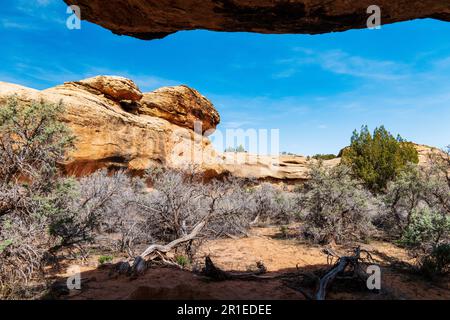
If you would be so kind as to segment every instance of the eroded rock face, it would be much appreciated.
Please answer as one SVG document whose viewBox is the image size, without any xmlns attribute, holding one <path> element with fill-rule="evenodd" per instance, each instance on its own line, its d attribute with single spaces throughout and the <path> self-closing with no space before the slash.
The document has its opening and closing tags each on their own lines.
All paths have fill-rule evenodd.
<svg viewBox="0 0 450 320">
<path fill-rule="evenodd" d="M 20 102 L 25 104 L 42 99 L 52 103 L 57 103 L 62 100 L 66 108 L 62 120 L 68 124 L 76 138 L 75 149 L 69 155 L 64 167 L 68 174 L 82 175 L 89 174 L 101 168 L 121 168 L 136 172 L 141 172 L 151 167 L 159 165 L 170 168 L 182 168 L 189 164 L 196 164 L 209 177 L 230 174 L 238 177 L 295 183 L 309 178 L 309 168 L 316 160 L 300 156 L 260 156 L 243 153 L 216 153 L 208 137 L 193 130 L 192 122 L 197 120 L 203 124 L 205 130 L 214 129 L 219 121 L 219 115 L 210 102 L 198 92 L 185 86 L 162 88 L 150 93 L 141 93 L 138 87 L 130 80 L 119 77 L 100 76 L 79 81 L 71 82 L 42 91 L 0 81 L 0 104 L 4 103 L 8 97 L 15 95 Z M 437 149 L 417 144 L 421 166 L 427 164 L 428 155 L 442 152 Z M 325 166 L 337 166 L 340 162 L 340 158 L 324 161 Z M 136 103 L 136 108 L 131 110 L 123 102 Z"/>
<path fill-rule="evenodd" d="M 140 101 L 143 95 L 135 83 L 131 80 L 122 77 L 114 76 L 97 76 L 95 77 L 86 79 L 73 83 L 84 87 L 84 89 L 98 95 L 102 94 L 114 101 L 119 102 L 123 100 L 136 101 Z"/>
<path fill-rule="evenodd" d="M 188 163 L 200 164 L 203 169 L 215 172 L 220 170 L 217 165 L 216 154 L 208 138 L 196 133 L 190 129 L 187 123 L 185 127 L 162 118 L 146 114 L 146 112 L 140 113 L 141 99 L 144 95 L 132 81 L 124 78 L 100 76 L 80 81 L 72 82 L 41 91 L 8 83 L 0 82 L 0 103 L 4 103 L 9 96 L 16 95 L 21 103 L 29 103 L 34 100 L 42 99 L 52 103 L 56 103 L 62 100 L 66 108 L 65 113 L 62 120 L 68 124 L 76 138 L 75 150 L 69 154 L 69 158 L 65 166 L 68 173 L 79 175 L 88 174 L 103 167 L 128 169 L 132 171 L 141 171 L 155 165 L 161 165 L 169 167 L 181 167 Z M 179 108 L 183 107 L 187 114 L 190 106 L 183 105 L 183 101 L 188 103 L 194 98 L 178 96 Z M 138 108 L 132 112 L 123 107 L 123 100 L 134 102 L 138 104 Z M 202 98 L 208 110 L 215 109 L 210 102 L 206 103 L 206 98 Z M 218 119 L 214 125 L 210 122 L 209 127 L 214 129 Z M 163 106 L 170 111 L 170 106 Z M 146 101 L 152 101 L 147 96 Z"/>
<path fill-rule="evenodd" d="M 81 18 L 100 25 L 120 35 L 127 35 L 143 39 L 152 39 L 165 37 L 169 34 L 182 30 L 204 29 L 220 31 L 242 31 L 264 33 L 292 33 L 315 34 L 346 30 L 366 27 L 368 18 L 367 8 L 372 5 L 378 5 L 382 11 L 382 23 L 384 24 L 421 18 L 432 18 L 450 21 L 450 0 L 335 0 L 331 1 L 327 0 L 160 0 L 156 1 L 142 0 L 115 0 L 113 4 L 108 0 L 63 0 L 69 5 L 78 5 L 81 9 Z"/>
<path fill-rule="evenodd" d="M 139 113 L 162 118 L 179 125 L 194 130 L 194 125 L 197 120 L 201 125 L 197 131 L 204 133 L 208 131 L 212 133 L 220 121 L 220 116 L 214 107 L 211 102 L 194 89 L 184 86 L 177 86 L 175 87 L 163 87 L 152 92 L 146 93 L 141 101 L 141 106 Z"/>
</svg>

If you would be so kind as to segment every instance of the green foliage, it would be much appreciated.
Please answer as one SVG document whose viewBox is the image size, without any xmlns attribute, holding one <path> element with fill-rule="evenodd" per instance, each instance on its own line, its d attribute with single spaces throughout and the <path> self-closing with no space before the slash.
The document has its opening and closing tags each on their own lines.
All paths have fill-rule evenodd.
<svg viewBox="0 0 450 320">
<path fill-rule="evenodd" d="M 239 146 L 235 148 L 233 147 L 229 147 L 225 149 L 225 152 L 231 152 L 242 153 L 246 152 L 245 148 L 241 145 L 239 145 Z"/>
<path fill-rule="evenodd" d="M 189 263 L 189 258 L 183 255 L 177 255 L 175 258 L 177 264 L 184 268 L 184 267 L 188 266 L 190 262 Z"/>
<path fill-rule="evenodd" d="M 289 236 L 289 230 L 288 226 L 284 225 L 281 225 L 279 229 L 281 237 L 284 238 L 288 238 Z"/>
<path fill-rule="evenodd" d="M 103 265 L 103 264 L 112 262 L 113 258 L 112 256 L 108 255 L 103 255 L 98 258 L 98 260 L 99 264 Z"/>
<path fill-rule="evenodd" d="M 410 247 L 420 247 L 428 244 L 434 247 L 449 236 L 450 232 L 450 216 L 437 212 L 426 207 L 421 209 L 415 209 L 411 217 L 410 223 L 405 230 L 400 241 L 401 244 Z"/>
<path fill-rule="evenodd" d="M 371 194 L 362 188 L 361 183 L 351 177 L 351 169 L 343 165 L 328 169 L 320 163 L 312 168 L 310 175 L 310 180 L 306 182 L 304 186 L 297 189 L 297 191 L 302 193 L 300 202 L 305 209 L 303 220 L 303 233 L 304 237 L 311 240 L 316 243 L 326 244 L 334 241 L 338 243 L 352 241 L 367 240 L 371 234 L 373 230 L 371 209 L 376 205 Z"/>
<path fill-rule="evenodd" d="M 445 243 L 447 244 L 442 244 L 434 248 L 430 255 L 423 257 L 420 263 L 420 269 L 423 274 L 428 277 L 432 278 L 437 275 L 442 275 L 450 273 L 450 243 Z"/>
<path fill-rule="evenodd" d="M 74 138 L 66 125 L 59 120 L 64 110 L 62 103 L 52 104 L 41 101 L 33 102 L 29 105 L 19 105 L 17 98 L 11 98 L 6 105 L 0 107 L 0 158 L 2 165 L 0 169 L 0 184 L 16 183 L 19 178 L 23 181 L 29 179 L 42 183 L 46 181 L 50 183 L 49 179 L 56 174 L 56 165 L 64 159 L 65 152 L 73 146 Z"/>
<path fill-rule="evenodd" d="M 319 160 L 331 160 L 336 158 L 336 155 L 332 154 L 317 154 L 311 157 L 314 159 Z"/>
<path fill-rule="evenodd" d="M 342 162 L 351 167 L 355 175 L 362 180 L 371 191 L 378 193 L 384 191 L 389 181 L 392 181 L 404 167 L 408 163 L 418 163 L 418 154 L 412 143 L 404 141 L 400 136 L 396 138 L 391 134 L 382 126 L 374 130 L 372 135 L 367 126 L 363 126 L 360 132 L 354 131 L 351 141 L 351 145 L 342 151 Z"/>
<path fill-rule="evenodd" d="M 30 279 L 40 276 L 50 247 L 55 244 L 55 239 L 49 231 L 52 217 L 63 211 L 71 197 L 67 187 L 61 187 L 66 182 L 59 177 L 57 167 L 64 159 L 66 151 L 73 146 L 74 137 L 70 134 L 70 130 L 60 120 L 65 108 L 61 103 L 55 104 L 38 101 L 27 104 L 20 104 L 16 98 L 10 98 L 6 104 L 0 105 L 0 259 L 0 292 L 4 286 L 9 288 L 7 292 L 13 292 L 14 288 L 27 283 Z"/>
<path fill-rule="evenodd" d="M 393 181 L 389 182 L 385 194 L 381 196 L 387 210 L 385 215 L 381 217 L 380 222 L 381 226 L 392 235 L 398 237 L 402 233 L 404 229 L 411 221 L 411 217 L 415 209 L 428 198 L 429 179 L 417 164 L 408 163 L 401 171 L 397 177 Z"/>
<path fill-rule="evenodd" d="M 10 239 L 7 239 L 2 242 L 0 242 L 0 254 L 10 245 L 14 242 Z"/>
</svg>

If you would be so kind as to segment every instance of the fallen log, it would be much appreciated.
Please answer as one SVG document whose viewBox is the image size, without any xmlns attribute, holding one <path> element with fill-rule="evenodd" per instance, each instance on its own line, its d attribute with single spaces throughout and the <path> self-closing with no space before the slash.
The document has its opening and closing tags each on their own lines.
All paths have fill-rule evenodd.
<svg viewBox="0 0 450 320">
<path fill-rule="evenodd" d="M 181 245 L 197 238 L 202 230 L 205 226 L 207 222 L 207 217 L 195 226 L 189 234 L 175 240 L 165 245 L 157 244 L 153 244 L 148 247 L 143 253 L 135 258 L 131 267 L 130 274 L 137 275 L 143 273 L 148 266 L 148 262 L 153 260 L 158 259 L 163 263 L 167 265 L 174 266 L 178 266 L 178 264 L 167 257 L 166 254 Z"/>
</svg>

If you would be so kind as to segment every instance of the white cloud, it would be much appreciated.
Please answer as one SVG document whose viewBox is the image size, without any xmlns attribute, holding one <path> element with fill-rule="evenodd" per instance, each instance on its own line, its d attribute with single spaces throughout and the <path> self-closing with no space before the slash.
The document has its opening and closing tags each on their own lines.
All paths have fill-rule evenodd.
<svg viewBox="0 0 450 320">
<path fill-rule="evenodd" d="M 134 74 L 127 71 L 105 68 L 91 67 L 87 65 L 79 65 L 75 66 L 71 64 L 63 65 L 54 63 L 46 66 L 36 66 L 30 61 L 21 60 L 15 63 L 13 72 L 0 74 L 1 80 L 25 85 L 40 89 L 57 85 L 70 81 L 76 81 L 99 75 L 110 75 L 121 76 L 133 80 L 143 92 L 151 91 L 164 86 L 172 86 L 181 84 L 178 81 L 164 78 L 154 75 Z M 20 81 L 10 81 L 11 78 Z"/>
<path fill-rule="evenodd" d="M 318 55 L 317 63 L 324 69 L 335 73 L 376 80 L 398 80 L 407 77 L 408 73 L 407 67 L 396 62 L 370 59 L 357 56 L 353 56 L 339 50 L 335 50 Z"/>
<path fill-rule="evenodd" d="M 1 25 L 3 29 L 7 29 L 26 30 L 35 30 L 40 29 L 35 25 L 27 22 L 22 19 L 10 20 L 12 19 L 1 19 L 0 21 L 0 25 Z"/>
<path fill-rule="evenodd" d="M 349 54 L 341 50 L 333 50 L 322 52 L 315 52 L 311 49 L 293 48 L 295 53 L 300 53 L 300 56 L 296 56 L 291 58 L 276 61 L 276 65 L 287 65 L 288 67 L 274 74 L 274 78 L 286 78 L 294 75 L 301 70 L 304 65 L 316 65 L 327 71 L 334 73 L 373 80 L 401 80 L 408 76 L 409 72 L 408 66 L 393 61 L 369 59 Z"/>
</svg>

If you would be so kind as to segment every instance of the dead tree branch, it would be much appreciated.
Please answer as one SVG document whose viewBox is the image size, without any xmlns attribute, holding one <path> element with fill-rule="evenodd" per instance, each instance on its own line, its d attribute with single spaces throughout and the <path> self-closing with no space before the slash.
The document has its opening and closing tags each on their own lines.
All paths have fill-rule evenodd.
<svg viewBox="0 0 450 320">
<path fill-rule="evenodd" d="M 264 279 L 259 276 L 267 272 L 266 268 L 262 262 L 257 262 L 257 266 L 258 270 L 254 272 L 227 272 L 222 270 L 214 265 L 214 264 L 208 255 L 205 259 L 205 267 L 203 270 L 202 274 L 210 278 L 218 281 L 231 280 L 245 280 Z"/>
<path fill-rule="evenodd" d="M 364 260 L 373 261 L 372 257 L 369 252 L 358 247 L 354 251 L 354 255 L 350 256 L 343 256 L 339 257 L 335 252 L 331 250 L 327 250 L 327 261 L 330 257 L 330 256 L 334 257 L 338 256 L 338 260 L 330 270 L 320 279 L 319 283 L 319 287 L 316 294 L 315 298 L 318 300 L 325 300 L 327 292 L 327 289 L 331 284 L 339 275 L 343 274 L 346 269 L 350 267 L 353 272 L 353 276 L 349 278 L 354 279 L 355 276 L 360 277 L 364 274 L 361 269 L 360 263 Z M 361 258 L 361 253 L 366 253 L 366 258 L 364 259 Z"/>
<path fill-rule="evenodd" d="M 165 245 L 153 244 L 148 247 L 140 256 L 141 258 L 145 258 L 153 253 L 157 252 L 165 254 L 182 244 L 190 241 L 195 239 L 204 227 L 206 224 L 206 220 L 203 220 L 195 226 L 191 233 L 183 237 L 177 239 Z"/>
</svg>

